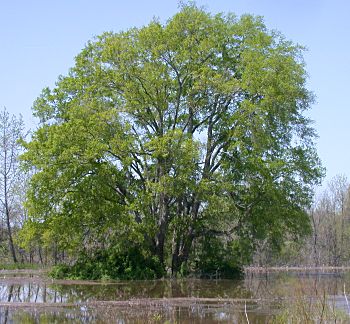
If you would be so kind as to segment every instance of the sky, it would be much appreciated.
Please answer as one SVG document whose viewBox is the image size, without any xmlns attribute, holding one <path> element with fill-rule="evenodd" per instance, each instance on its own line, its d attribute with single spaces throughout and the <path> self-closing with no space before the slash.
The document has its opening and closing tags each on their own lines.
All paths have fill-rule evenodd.
<svg viewBox="0 0 350 324">
<path fill-rule="evenodd" d="M 0 0 L 0 107 L 5 107 L 11 114 L 22 115 L 27 127 L 33 129 L 37 126 L 30 108 L 45 86 L 53 87 L 59 75 L 65 75 L 74 64 L 74 58 L 89 40 L 106 31 L 118 32 L 133 27 L 140 27 L 147 24 L 155 17 L 164 22 L 179 10 L 179 2 L 175 0 L 120 1 L 116 0 L 64 0 L 56 1 L 38 0 L 24 1 L 14 0 L 10 1 Z M 327 170 L 326 182 L 338 174 L 345 174 L 350 180 L 350 151 L 348 146 L 350 138 L 350 21 L 348 17 L 350 10 L 350 0 L 211 0 L 201 1 L 197 0 L 196 4 L 213 13 L 222 12 L 232 12 L 238 15 L 246 13 L 263 16 L 268 28 L 278 30 L 293 42 L 303 45 L 308 49 L 304 56 L 309 77 L 307 86 L 316 96 L 316 102 L 308 114 L 314 121 L 314 126 L 318 133 L 317 150 L 324 166 Z"/>
</svg>

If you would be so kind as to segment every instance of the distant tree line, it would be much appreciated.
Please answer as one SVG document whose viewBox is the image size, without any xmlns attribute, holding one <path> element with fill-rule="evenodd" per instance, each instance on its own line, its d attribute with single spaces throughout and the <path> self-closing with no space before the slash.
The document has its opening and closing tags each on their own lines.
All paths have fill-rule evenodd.
<svg viewBox="0 0 350 324">
<path fill-rule="evenodd" d="M 24 151 L 19 141 L 25 137 L 24 123 L 21 117 L 11 116 L 5 108 L 0 112 L 0 209 L 1 213 L 0 240 L 2 244 L 0 248 L 4 251 L 9 251 L 12 261 L 16 263 L 18 259 L 14 241 L 14 231 L 22 226 L 25 219 L 25 211 L 23 207 L 23 203 L 25 198 L 25 173 L 21 171 L 19 164 L 19 155 Z"/>
<path fill-rule="evenodd" d="M 273 266 L 277 265 L 284 266 L 346 266 L 350 266 L 350 185 L 346 175 L 337 175 L 331 179 L 325 188 L 315 196 L 314 201 L 311 207 L 308 211 L 311 227 L 311 231 L 309 235 L 298 241 L 287 239 L 279 249 L 275 249 L 268 244 L 266 240 L 260 242 L 254 256 L 253 264 L 261 266 Z"/>
</svg>

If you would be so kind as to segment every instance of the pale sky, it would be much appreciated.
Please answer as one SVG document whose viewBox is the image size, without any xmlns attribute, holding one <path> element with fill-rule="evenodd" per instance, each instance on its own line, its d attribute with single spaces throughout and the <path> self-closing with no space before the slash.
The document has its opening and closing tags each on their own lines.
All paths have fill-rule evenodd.
<svg viewBox="0 0 350 324">
<path fill-rule="evenodd" d="M 120 31 L 132 27 L 146 25 L 154 16 L 164 22 L 178 11 L 178 1 L 174 0 L 121 1 L 115 0 L 64 0 L 56 1 L 40 0 L 22 1 L 16 0 L 8 1 L 0 0 L 0 107 L 5 106 L 9 112 L 17 115 L 21 113 L 28 127 L 35 128 L 36 122 L 31 115 L 31 105 L 44 87 L 48 86 L 52 87 L 60 74 L 66 75 L 69 68 L 73 66 L 75 57 L 89 40 L 105 31 Z M 327 169 L 327 181 L 337 174 L 344 174 L 350 179 L 350 153 L 347 145 L 350 139 L 349 111 L 350 79 L 350 0 L 211 0 L 201 1 L 197 0 L 197 5 L 203 6 L 212 13 L 221 12 L 233 12 L 239 15 L 246 13 L 264 16 L 267 27 L 281 31 L 287 38 L 308 48 L 308 52 L 304 55 L 309 76 L 308 88 L 315 93 L 317 101 L 309 115 L 315 122 L 315 127 L 319 135 L 317 149 L 324 165 Z"/>
</svg>

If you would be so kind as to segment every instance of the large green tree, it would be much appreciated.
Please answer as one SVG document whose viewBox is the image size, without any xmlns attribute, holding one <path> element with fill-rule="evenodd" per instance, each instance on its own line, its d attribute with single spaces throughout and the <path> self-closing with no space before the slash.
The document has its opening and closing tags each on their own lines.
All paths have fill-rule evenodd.
<svg viewBox="0 0 350 324">
<path fill-rule="evenodd" d="M 28 199 L 30 221 L 27 225 L 27 233 L 39 234 L 46 241 L 54 240 L 66 251 L 106 249 L 117 245 L 120 251 L 133 247 L 142 249 L 144 256 L 156 257 L 163 266 L 169 265 L 175 273 L 188 261 L 193 250 L 206 245 L 203 240 L 218 239 L 223 248 L 236 245 L 243 254 L 252 250 L 256 241 L 267 238 L 278 245 L 286 235 L 306 233 L 310 225 L 304 209 L 310 202 L 313 186 L 320 178 L 322 171 L 313 145 L 314 131 L 304 114 L 314 99 L 305 86 L 306 78 L 301 47 L 286 40 L 278 33 L 268 31 L 261 18 L 245 15 L 239 18 L 231 14 L 213 15 L 192 5 L 187 5 L 165 24 L 153 20 L 148 26 L 117 33 L 105 33 L 88 44 L 76 58 L 76 63 L 67 76 L 60 77 L 54 89 L 45 89 L 34 105 L 34 112 L 41 124 L 27 145 L 23 160 L 37 171 L 32 179 Z M 197 257 L 206 255 L 203 250 Z"/>
</svg>

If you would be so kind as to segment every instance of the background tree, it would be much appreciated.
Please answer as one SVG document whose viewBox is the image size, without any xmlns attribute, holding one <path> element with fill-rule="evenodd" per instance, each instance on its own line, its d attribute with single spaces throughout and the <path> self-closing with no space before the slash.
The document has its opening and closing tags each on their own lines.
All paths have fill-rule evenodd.
<svg viewBox="0 0 350 324">
<path fill-rule="evenodd" d="M 21 171 L 19 167 L 19 156 L 22 152 L 22 148 L 19 142 L 24 136 L 24 124 L 21 117 L 11 116 L 4 107 L 0 114 L 0 196 L 2 216 L 6 223 L 6 227 L 8 239 L 9 248 L 13 261 L 17 262 L 16 252 L 13 240 L 12 226 L 17 222 L 19 215 L 22 211 L 22 207 L 18 199 L 22 193 L 20 187 L 23 180 Z"/>
<path fill-rule="evenodd" d="M 284 248 L 280 250 L 275 250 L 269 246 L 265 240 L 259 246 L 260 250 L 256 251 L 254 262 L 255 265 L 286 265 L 297 266 L 301 265 L 316 266 L 349 266 L 350 253 L 350 208 L 349 183 L 347 178 L 343 175 L 336 175 L 328 184 L 323 191 L 319 193 L 310 209 L 308 211 L 311 223 L 311 235 L 305 237 L 301 240 L 297 242 L 293 241 L 287 237 Z"/>
<path fill-rule="evenodd" d="M 212 254 L 205 251 L 205 246 L 221 246 L 228 254 L 227 265 L 238 266 L 248 260 L 258 241 L 266 239 L 275 246 L 282 244 L 285 235 L 303 235 L 311 228 L 305 209 L 310 203 L 313 185 L 318 182 L 322 172 L 313 144 L 314 131 L 302 113 L 310 107 L 312 96 L 305 87 L 306 76 L 301 54 L 302 48 L 287 41 L 277 33 L 268 31 L 260 18 L 247 15 L 237 18 L 233 14 L 213 16 L 194 6 L 186 6 L 165 24 L 155 21 L 142 28 L 119 33 L 106 33 L 89 43 L 76 59 L 76 64 L 67 77 L 61 77 L 53 90 L 45 89 L 34 105 L 34 113 L 42 121 L 29 144 L 22 160 L 39 171 L 32 177 L 28 199 L 30 228 L 40 232 L 43 240 L 53 240 L 70 253 L 92 257 L 104 264 L 113 258 L 112 266 L 125 272 L 138 267 L 138 262 L 149 262 L 151 269 L 158 262 L 161 268 L 170 266 L 174 274 L 190 265 L 194 268 L 199 264 L 208 264 Z"/>
<path fill-rule="evenodd" d="M 315 248 L 318 252 L 321 263 L 336 266 L 345 265 L 349 261 L 350 235 L 350 228 L 349 223 L 350 219 L 349 208 L 349 184 L 347 178 L 343 175 L 338 175 L 329 182 L 328 186 L 321 196 L 314 209 L 314 217 L 319 225 L 312 231 L 317 232 L 318 242 L 317 246 Z"/>
</svg>

